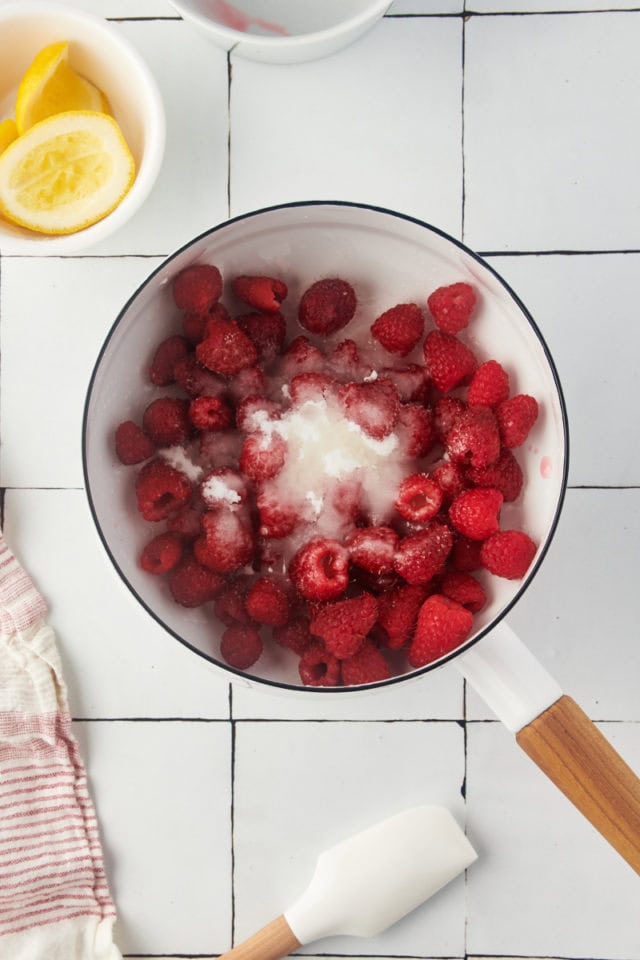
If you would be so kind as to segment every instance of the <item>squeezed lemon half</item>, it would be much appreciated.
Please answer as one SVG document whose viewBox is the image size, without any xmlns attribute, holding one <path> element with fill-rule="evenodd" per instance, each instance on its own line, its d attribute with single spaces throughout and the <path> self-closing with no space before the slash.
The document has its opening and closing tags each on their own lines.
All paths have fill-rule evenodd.
<svg viewBox="0 0 640 960">
<path fill-rule="evenodd" d="M 112 117 L 100 112 L 74 110 L 53 115 L 37 123 L 8 145 L 0 155 L 0 211 L 7 220 L 37 232 L 57 235 L 71 233 L 84 228 L 103 218 L 117 206 L 129 190 L 135 177 L 135 162 L 119 127 Z"/>
</svg>

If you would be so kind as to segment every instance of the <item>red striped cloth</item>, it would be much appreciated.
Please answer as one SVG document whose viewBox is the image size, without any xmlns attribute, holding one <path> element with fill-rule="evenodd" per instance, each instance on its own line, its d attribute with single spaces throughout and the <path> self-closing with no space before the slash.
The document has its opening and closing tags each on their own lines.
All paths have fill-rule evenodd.
<svg viewBox="0 0 640 960">
<path fill-rule="evenodd" d="M 115 914 L 105 875 L 97 821 L 88 791 L 85 771 L 73 732 L 54 634 L 46 621 L 47 607 L 26 572 L 20 566 L 0 535 L 0 960 L 120 960 L 120 954 L 113 942 L 112 931 Z"/>
</svg>

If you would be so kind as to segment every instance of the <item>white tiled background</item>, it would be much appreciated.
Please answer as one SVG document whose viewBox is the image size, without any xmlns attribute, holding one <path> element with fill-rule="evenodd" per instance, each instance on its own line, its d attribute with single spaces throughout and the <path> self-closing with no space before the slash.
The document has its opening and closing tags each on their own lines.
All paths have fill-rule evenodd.
<svg viewBox="0 0 640 960">
<path fill-rule="evenodd" d="M 572 443 L 570 486 L 561 523 L 543 568 L 511 617 L 517 631 L 636 769 L 640 769 L 640 643 L 637 596 L 640 520 L 639 358 L 640 192 L 640 13 L 634 0 L 603 5 L 599 0 L 474 0 L 395 0 L 384 20 L 353 46 L 320 62 L 282 67 L 230 59 L 183 23 L 165 0 L 76 0 L 76 6 L 107 17 L 144 55 L 157 77 L 167 108 L 168 147 L 159 183 L 145 207 L 128 227 L 82 257 L 46 259 L 0 256 L 0 469 L 6 537 L 47 598 L 61 647 L 75 722 L 100 819 L 110 880 L 119 911 L 118 942 L 126 957 L 212 957 L 284 909 L 306 883 L 317 851 L 349 833 L 417 802 L 442 802 L 463 821 L 481 856 L 476 865 L 418 912 L 375 940 L 335 939 L 303 950 L 305 955 L 442 958 L 538 958 L 636 960 L 640 957 L 639 880 L 519 752 L 508 733 L 450 667 L 400 688 L 340 701 L 289 699 L 233 686 L 148 620 L 117 580 L 93 530 L 82 486 L 80 443 L 81 406 L 95 355 L 120 305 L 164 255 L 219 220 L 263 205 L 297 199 L 347 199 L 391 207 L 435 223 L 486 256 L 528 304 L 556 359 L 568 403 Z"/>
</svg>

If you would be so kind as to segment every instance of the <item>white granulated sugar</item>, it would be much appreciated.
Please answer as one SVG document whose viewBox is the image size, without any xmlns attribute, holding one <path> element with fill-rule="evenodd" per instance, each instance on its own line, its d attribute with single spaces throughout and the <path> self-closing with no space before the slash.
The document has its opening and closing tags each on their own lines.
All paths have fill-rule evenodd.
<svg viewBox="0 0 640 960">
<path fill-rule="evenodd" d="M 197 464 L 193 462 L 188 453 L 181 445 L 169 447 L 160 450 L 159 453 L 171 466 L 185 474 L 191 482 L 197 482 L 201 479 L 203 472 L 203 468 Z"/>
<path fill-rule="evenodd" d="M 241 502 L 241 497 L 239 493 L 225 482 L 222 477 L 210 476 L 201 487 L 201 494 L 204 501 L 209 504 L 218 503 L 237 504 Z"/>
<path fill-rule="evenodd" d="M 369 374 L 363 377 L 363 382 L 369 382 L 374 381 L 378 379 L 378 374 L 376 370 L 372 370 Z"/>
</svg>

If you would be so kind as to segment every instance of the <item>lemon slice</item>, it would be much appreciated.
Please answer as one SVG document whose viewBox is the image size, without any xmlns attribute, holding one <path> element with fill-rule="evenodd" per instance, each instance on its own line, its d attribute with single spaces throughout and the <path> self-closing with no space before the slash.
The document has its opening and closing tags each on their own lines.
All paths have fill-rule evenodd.
<svg viewBox="0 0 640 960">
<path fill-rule="evenodd" d="M 15 122 L 11 117 L 0 122 L 0 154 L 4 151 L 6 147 L 16 139 L 18 135 L 17 128 Z"/>
<path fill-rule="evenodd" d="M 74 232 L 100 220 L 115 208 L 131 187 L 135 176 L 135 163 L 118 125 L 111 117 L 103 113 L 83 111 L 67 111 L 41 121 L 11 143 L 0 156 L 0 212 L 10 221 L 38 232 L 50 234 L 65 234 Z"/>
<path fill-rule="evenodd" d="M 15 113 L 18 132 L 22 134 L 36 123 L 54 114 L 74 110 L 84 110 L 110 112 L 108 101 L 102 92 L 88 80 L 78 74 L 68 63 L 69 42 L 63 41 L 48 45 L 39 52 L 21 79 L 17 92 Z"/>
</svg>

